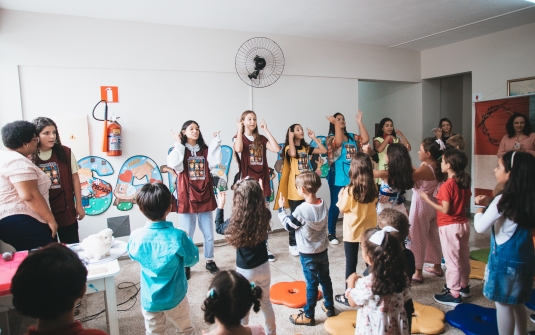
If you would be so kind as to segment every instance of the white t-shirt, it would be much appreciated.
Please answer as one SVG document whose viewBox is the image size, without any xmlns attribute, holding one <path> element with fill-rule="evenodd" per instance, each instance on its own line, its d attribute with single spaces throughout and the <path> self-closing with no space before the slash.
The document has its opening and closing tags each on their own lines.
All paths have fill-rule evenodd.
<svg viewBox="0 0 535 335">
<path fill-rule="evenodd" d="M 500 245 L 508 241 L 513 235 L 518 225 L 498 212 L 497 205 L 502 196 L 503 195 L 498 195 L 491 203 L 488 207 L 485 213 L 476 213 L 474 217 L 474 228 L 479 233 L 485 232 L 494 225 L 495 237 L 496 243 Z"/>
</svg>

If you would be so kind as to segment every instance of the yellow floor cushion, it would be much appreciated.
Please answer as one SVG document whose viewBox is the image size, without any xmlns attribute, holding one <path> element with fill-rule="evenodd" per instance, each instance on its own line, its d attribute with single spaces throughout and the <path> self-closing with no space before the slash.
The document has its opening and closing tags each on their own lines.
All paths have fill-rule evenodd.
<svg viewBox="0 0 535 335">
<path fill-rule="evenodd" d="M 470 260 L 470 265 L 471 269 L 470 273 L 469 278 L 482 280 L 484 279 L 484 275 L 486 264 L 486 263 L 479 261 L 471 259 Z"/>
<path fill-rule="evenodd" d="M 349 311 L 345 311 L 336 316 L 327 318 L 324 324 L 324 328 L 328 334 L 333 335 L 351 335 L 355 333 L 357 310 L 349 310 Z"/>
<path fill-rule="evenodd" d="M 414 334 L 420 333 L 423 334 L 439 334 L 443 332 L 445 328 L 445 314 L 439 309 L 435 307 L 431 306 L 423 305 L 419 303 L 414 301 L 414 309 L 415 311 L 412 317 L 412 326 L 411 333 Z"/>
</svg>

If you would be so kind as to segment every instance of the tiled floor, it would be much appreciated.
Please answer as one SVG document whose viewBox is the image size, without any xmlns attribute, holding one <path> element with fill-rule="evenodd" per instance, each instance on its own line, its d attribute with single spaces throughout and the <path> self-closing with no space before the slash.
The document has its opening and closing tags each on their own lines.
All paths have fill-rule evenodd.
<svg viewBox="0 0 535 335">
<path fill-rule="evenodd" d="M 276 254 L 276 261 L 271 263 L 272 284 L 283 281 L 304 280 L 299 259 L 288 254 L 287 232 L 282 231 L 271 234 L 269 240 L 270 250 Z M 192 276 L 189 282 L 188 298 L 190 302 L 193 322 L 196 329 L 196 334 L 201 334 L 203 330 L 208 330 L 212 327 L 204 323 L 201 305 L 205 298 L 208 286 L 213 276 L 205 269 L 202 261 L 192 268 Z M 120 333 L 132 335 L 144 334 L 144 326 L 139 303 L 139 296 L 135 299 L 127 301 L 135 292 L 135 288 L 117 289 L 117 298 L 118 302 L 128 301 L 119 307 L 119 314 Z M 308 334 L 327 334 L 323 324 L 326 318 L 325 314 L 320 308 L 318 303 L 316 310 L 316 326 L 312 327 L 300 326 L 294 326 L 288 319 L 289 315 L 298 311 L 279 305 L 274 305 L 277 323 L 277 331 L 279 335 Z M 416 284 L 412 286 L 413 299 L 419 303 L 435 306 L 446 312 L 453 308 L 436 303 L 433 298 L 433 294 L 440 292 L 445 282 L 443 278 L 437 278 L 425 273 L 425 284 Z M 343 243 L 335 246 L 331 245 L 329 249 L 330 268 L 335 294 L 344 292 L 344 283 L 345 263 Z M 120 261 L 121 272 L 116 278 L 117 284 L 128 282 L 139 283 L 139 264 L 128 259 Z M 215 259 L 220 269 L 235 269 L 235 250 L 230 246 L 223 245 L 216 248 Z M 83 317 L 97 313 L 104 308 L 102 292 L 84 297 L 79 317 Z M 492 303 L 483 296 L 481 292 L 483 286 L 481 280 L 471 280 L 472 297 L 464 301 L 487 307 L 494 307 Z M 15 311 L 9 313 L 12 334 L 24 334 L 28 326 L 32 324 L 34 320 L 20 317 Z M 489 246 L 489 234 L 476 234 L 472 229 L 470 241 L 472 250 Z M 95 328 L 107 331 L 105 315 L 101 313 L 97 318 L 84 323 L 85 327 Z M 263 324 L 263 317 L 261 313 L 251 316 L 251 323 Z M 446 325 L 445 334 L 464 334 L 459 330 Z M 359 254 L 358 272 L 362 272 L 364 268 L 364 262 Z M 175 334 L 173 326 L 168 323 L 167 334 Z M 535 330 L 535 324 L 528 321 L 528 330 Z M 337 312 L 349 309 L 336 304 Z M 341 221 L 338 225 L 338 235 L 341 239 Z"/>
</svg>

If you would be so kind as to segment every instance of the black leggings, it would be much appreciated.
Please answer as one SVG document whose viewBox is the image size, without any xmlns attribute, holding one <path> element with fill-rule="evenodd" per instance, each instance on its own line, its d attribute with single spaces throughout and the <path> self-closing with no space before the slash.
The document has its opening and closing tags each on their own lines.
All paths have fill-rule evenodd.
<svg viewBox="0 0 535 335">
<path fill-rule="evenodd" d="M 291 212 L 292 213 L 294 212 L 298 205 L 299 205 L 305 202 L 304 200 L 288 200 Z M 295 231 L 289 231 L 289 245 L 292 246 L 296 246 Z"/>
<path fill-rule="evenodd" d="M 348 242 L 344 241 L 344 248 L 346 260 L 345 278 L 347 279 L 351 274 L 356 272 L 356 269 L 358 261 L 358 255 L 360 244 L 360 242 Z"/>
</svg>

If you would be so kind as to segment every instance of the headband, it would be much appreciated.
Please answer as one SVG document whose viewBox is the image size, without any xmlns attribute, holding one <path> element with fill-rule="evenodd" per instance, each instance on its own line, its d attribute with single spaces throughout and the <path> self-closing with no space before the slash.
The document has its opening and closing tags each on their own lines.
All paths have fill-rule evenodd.
<svg viewBox="0 0 535 335">
<path fill-rule="evenodd" d="M 512 171 L 514 160 L 514 156 L 515 158 L 516 151 L 513 151 L 511 158 L 511 169 Z"/>
<path fill-rule="evenodd" d="M 217 298 L 217 294 L 213 287 L 207 293 L 206 297 L 212 299 Z M 254 290 L 256 286 L 257 285 L 253 282 L 250 282 L 251 292 L 251 294 Z"/>
<path fill-rule="evenodd" d="M 439 145 L 441 151 L 445 151 L 446 149 L 446 147 L 444 143 L 441 139 L 438 139 L 434 141 Z"/>
<path fill-rule="evenodd" d="M 398 232 L 398 230 L 391 226 L 384 226 L 380 231 L 376 231 L 369 239 L 369 241 L 375 244 L 380 246 L 384 240 L 385 234 L 386 233 L 394 232 Z"/>
</svg>

